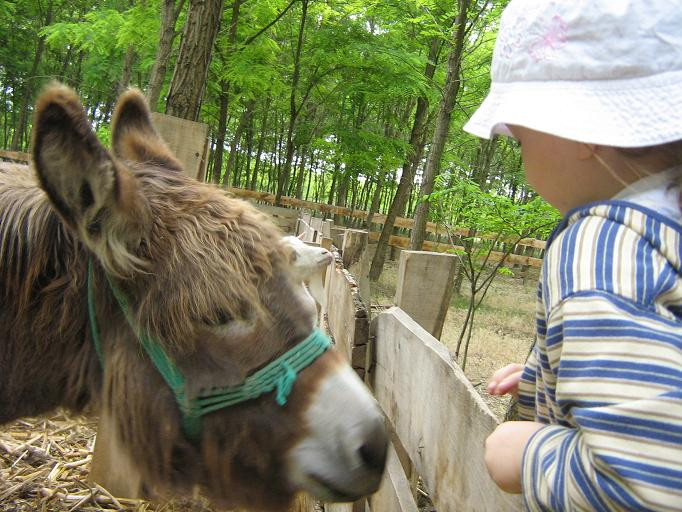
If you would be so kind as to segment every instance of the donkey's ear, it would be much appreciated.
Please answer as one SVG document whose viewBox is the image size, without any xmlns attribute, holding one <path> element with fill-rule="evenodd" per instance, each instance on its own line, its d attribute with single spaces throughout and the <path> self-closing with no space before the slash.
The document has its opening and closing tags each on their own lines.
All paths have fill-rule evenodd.
<svg viewBox="0 0 682 512">
<path fill-rule="evenodd" d="M 136 89 L 130 89 L 120 97 L 114 112 L 112 120 L 112 141 L 113 151 L 116 156 L 135 162 L 151 163 L 160 167 L 177 171 L 182 171 L 182 166 L 169 149 L 154 127 L 146 100 L 140 91 Z"/>
<path fill-rule="evenodd" d="M 149 217 L 146 203 L 140 192 L 137 180 L 111 156 L 98 140 L 91 127 L 85 112 L 76 94 L 70 89 L 61 85 L 54 85 L 47 89 L 38 100 L 35 113 L 33 143 L 33 161 L 39 181 L 54 206 L 65 221 L 111 272 L 119 274 L 128 274 L 141 263 L 134 252 L 145 232 Z"/>
</svg>

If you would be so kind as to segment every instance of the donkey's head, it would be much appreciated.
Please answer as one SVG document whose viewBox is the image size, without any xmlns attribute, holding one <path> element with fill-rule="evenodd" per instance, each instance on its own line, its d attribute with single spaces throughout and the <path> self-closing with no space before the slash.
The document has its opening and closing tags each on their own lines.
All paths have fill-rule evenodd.
<svg viewBox="0 0 682 512">
<path fill-rule="evenodd" d="M 91 303 L 98 325 L 103 368 L 101 408 L 114 421 L 120 440 L 150 489 L 188 489 L 199 484 L 210 497 L 225 504 L 274 509 L 285 506 L 295 492 L 302 489 L 327 500 L 350 500 L 377 490 L 385 460 L 387 437 L 378 407 L 357 377 L 334 350 L 327 350 L 304 369 L 295 369 L 293 386 L 279 403 L 271 392 L 206 414 L 192 436 L 188 434 L 178 398 L 142 347 L 150 339 L 184 379 L 183 397 L 190 401 L 217 388 L 233 388 L 274 360 L 290 353 L 312 334 L 314 313 L 289 269 L 289 256 L 279 233 L 265 217 L 248 204 L 225 196 L 220 190 L 183 176 L 181 166 L 154 130 L 146 104 L 140 92 L 130 91 L 121 96 L 113 117 L 111 153 L 100 144 L 75 93 L 62 86 L 52 86 L 38 100 L 34 130 L 34 163 L 42 188 L 91 261 Z"/>
</svg>

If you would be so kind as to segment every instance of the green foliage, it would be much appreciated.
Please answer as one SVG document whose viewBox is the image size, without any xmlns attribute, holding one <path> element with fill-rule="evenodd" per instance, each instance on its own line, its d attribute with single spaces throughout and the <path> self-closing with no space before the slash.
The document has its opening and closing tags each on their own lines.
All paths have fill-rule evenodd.
<svg viewBox="0 0 682 512">
<path fill-rule="evenodd" d="M 104 146 L 111 149 L 111 132 L 110 125 L 106 124 L 102 124 L 97 128 L 96 133 L 97 137 Z"/>
<path fill-rule="evenodd" d="M 300 82 L 294 98 L 298 116 L 293 135 L 296 159 L 306 152 L 307 166 L 316 168 L 310 187 L 324 202 L 349 199 L 325 194 L 347 187 L 357 188 L 357 202 L 368 185 L 384 179 L 383 209 L 389 206 L 403 162 L 415 149 L 407 143 L 418 97 L 428 100 L 428 120 L 424 142 L 428 142 L 442 91 L 457 5 L 443 0 L 412 0 L 396 3 L 374 0 L 332 0 L 310 3 L 303 42 Z M 0 2 L 0 92 L 4 92 L 4 111 L 0 113 L 0 138 L 7 147 L 23 99 L 21 85 L 30 81 L 28 110 L 41 84 L 56 76 L 79 89 L 97 131 L 107 140 L 108 122 L 128 51 L 133 49 L 131 84 L 145 89 L 156 54 L 160 25 L 161 0 L 41 0 L 10 1 Z M 293 63 L 302 5 L 284 0 L 253 0 L 241 3 L 235 41 L 229 41 L 232 5 L 226 5 L 205 91 L 201 120 L 209 124 L 214 138 L 218 126 L 220 95 L 228 87 L 226 153 L 247 104 L 254 111 L 237 147 L 236 165 L 243 165 L 248 156 L 251 168 L 241 170 L 245 175 L 255 167 L 256 149 L 261 142 L 260 171 L 266 174 L 262 186 L 271 188 L 281 167 L 284 134 L 289 121 Z M 441 204 L 431 212 L 432 220 L 470 228 L 477 233 L 501 233 L 508 237 L 531 230 L 540 223 L 551 224 L 557 215 L 527 187 L 521 170 L 518 149 L 513 143 L 498 141 L 491 161 L 481 164 L 484 148 L 478 141 L 460 130 L 488 90 L 491 53 L 504 1 L 491 3 L 472 2 L 470 15 L 482 11 L 469 33 L 462 69 L 462 83 L 442 164 L 444 171 L 430 200 Z M 435 40 L 440 46 L 433 80 L 424 76 L 430 46 Z M 47 48 L 35 76 L 28 76 L 39 37 L 44 37 Z M 173 53 L 166 74 L 166 85 L 173 70 Z M 185 20 L 181 12 L 177 30 Z M 247 148 L 247 132 L 252 140 Z"/>
</svg>

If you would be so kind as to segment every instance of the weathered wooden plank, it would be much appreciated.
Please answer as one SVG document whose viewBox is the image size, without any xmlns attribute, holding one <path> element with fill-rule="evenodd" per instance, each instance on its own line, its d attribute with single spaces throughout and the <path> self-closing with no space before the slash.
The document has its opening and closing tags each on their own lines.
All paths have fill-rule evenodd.
<svg viewBox="0 0 682 512">
<path fill-rule="evenodd" d="M 370 502 L 372 512 L 417 512 L 418 508 L 412 495 L 410 484 L 404 472 L 394 447 L 390 444 L 384 477 L 380 489 L 371 497 Z"/>
<path fill-rule="evenodd" d="M 293 503 L 291 507 L 289 507 L 289 512 L 322 512 L 323 510 L 321 505 L 316 500 L 306 493 L 299 493 L 295 498 Z"/>
<path fill-rule="evenodd" d="M 458 260 L 454 255 L 427 251 L 406 251 L 401 252 L 398 273 L 394 304 L 406 312 L 433 336 L 440 339 L 445 319 L 451 300 L 457 270 Z"/>
<path fill-rule="evenodd" d="M 326 280 L 327 284 L 327 303 L 330 307 L 327 311 L 328 328 L 340 351 L 347 359 L 359 376 L 364 379 L 367 366 L 367 345 L 369 337 L 369 319 L 367 307 L 360 297 L 358 286 L 352 275 L 337 261 L 328 271 Z"/>
<path fill-rule="evenodd" d="M 22 163 L 29 163 L 31 157 L 29 153 L 18 152 L 14 151 L 0 150 L 0 158 Z"/>
<path fill-rule="evenodd" d="M 368 232 L 363 230 L 347 229 L 344 234 L 344 238 L 342 246 L 343 263 L 344 267 L 348 269 L 359 261 L 360 261 L 362 253 L 366 250 L 368 242 Z"/>
<path fill-rule="evenodd" d="M 291 234 L 295 231 L 299 215 L 299 211 L 295 209 L 275 206 L 264 204 L 257 204 L 256 207 L 261 211 L 267 214 L 282 231 L 287 234 Z"/>
<path fill-rule="evenodd" d="M 375 395 L 424 481 L 438 511 L 503 511 L 520 509 L 520 500 L 499 490 L 489 477 L 484 464 L 483 452 L 485 439 L 497 425 L 497 421 L 460 369 L 453 362 L 448 350 L 399 308 L 392 308 L 377 316 L 372 323 L 372 331 L 376 338 L 375 350 L 376 362 L 373 378 Z"/>
<path fill-rule="evenodd" d="M 324 512 L 354 512 L 354 503 L 324 503 Z"/>
<path fill-rule="evenodd" d="M 185 172 L 188 176 L 203 181 L 205 172 L 208 146 L 208 125 L 160 113 L 154 112 L 151 117 L 155 127 L 161 136 L 182 164 Z"/>
<path fill-rule="evenodd" d="M 522 256 L 513 254 L 509 254 L 504 262 L 511 264 L 516 264 L 541 268 L 543 259 Z M 452 249 L 459 250 L 464 250 L 464 246 L 455 246 L 448 244 L 429 241 L 423 241 L 422 250 L 436 252 L 445 252 Z M 409 249 L 410 245 L 410 239 L 406 237 L 400 237 L 392 235 L 389 240 L 389 245 L 405 249 Z M 491 263 L 500 261 L 505 254 L 493 251 L 488 259 Z M 369 232 L 370 241 L 375 241 L 379 239 L 380 232 Z"/>
</svg>

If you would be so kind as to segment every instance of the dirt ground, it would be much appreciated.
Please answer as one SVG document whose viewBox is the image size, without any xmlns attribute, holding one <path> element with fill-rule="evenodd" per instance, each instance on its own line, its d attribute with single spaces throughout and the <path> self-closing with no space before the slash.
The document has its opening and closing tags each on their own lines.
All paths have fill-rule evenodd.
<svg viewBox="0 0 682 512">
<path fill-rule="evenodd" d="M 486 383 L 494 371 L 500 367 L 512 362 L 523 363 L 528 355 L 534 336 L 534 319 L 536 290 L 538 274 L 537 270 L 530 272 L 525 280 L 520 277 L 520 271 L 513 276 L 500 275 L 496 276 L 481 306 L 477 311 L 465 369 L 465 373 L 491 409 L 501 419 L 506 412 L 510 399 L 506 397 L 492 397 L 485 392 Z M 441 340 L 454 355 L 457 341 L 466 313 L 470 296 L 465 279 L 462 289 L 462 296 L 452 298 L 446 319 Z M 398 261 L 387 261 L 379 281 L 372 285 L 372 305 L 389 305 L 393 303 L 396 285 Z"/>
</svg>

